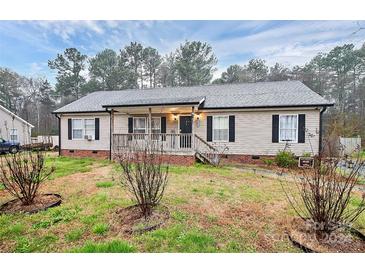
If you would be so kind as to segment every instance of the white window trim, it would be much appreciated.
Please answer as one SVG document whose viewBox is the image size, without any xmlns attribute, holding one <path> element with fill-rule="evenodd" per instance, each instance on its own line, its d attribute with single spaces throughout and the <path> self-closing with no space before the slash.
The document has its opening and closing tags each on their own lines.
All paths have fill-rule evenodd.
<svg viewBox="0 0 365 274">
<path fill-rule="evenodd" d="M 279 143 L 298 143 L 298 138 L 299 122 L 299 115 L 297 114 L 291 113 L 287 113 L 289 114 L 279 114 L 279 128 L 278 132 L 279 136 L 278 137 Z M 296 137 L 297 138 L 293 141 L 282 141 L 280 137 L 282 135 L 280 134 L 281 128 L 281 117 L 283 116 L 296 116 L 297 120 Z"/>
<path fill-rule="evenodd" d="M 134 117 L 133 118 L 133 133 L 138 134 L 147 134 L 148 132 L 147 120 L 146 117 L 142 117 L 136 116 Z M 143 133 L 135 133 L 135 124 L 136 126 L 135 120 L 138 119 L 144 119 L 145 121 L 145 129 L 144 127 L 145 132 Z M 136 130 L 141 129 L 143 128 L 139 128 Z"/>
<path fill-rule="evenodd" d="M 95 139 L 95 118 L 71 118 L 72 122 L 72 128 L 71 126 L 72 134 L 72 140 L 85 140 L 85 134 L 86 130 L 85 126 L 86 126 L 85 120 L 94 120 L 94 132 L 92 135 L 94 141 Z M 82 130 L 82 137 L 80 138 L 75 138 L 74 136 L 74 132 L 73 121 L 76 120 L 81 120 L 82 125 L 81 128 L 77 128 L 75 128 L 79 130 L 80 129 Z"/>
<path fill-rule="evenodd" d="M 91 135 L 93 140 L 95 140 L 95 118 L 84 118 L 83 121 L 83 135 L 85 138 L 86 132 L 86 120 L 90 120 L 93 121 L 94 125 L 93 129 L 93 133 Z"/>
<path fill-rule="evenodd" d="M 215 142 L 228 143 L 229 141 L 229 115 L 213 115 L 212 118 L 212 141 Z M 216 117 L 219 118 L 227 118 L 228 120 L 228 127 L 227 132 L 228 130 L 227 139 L 225 140 L 216 140 L 214 134 L 215 136 L 214 131 L 214 120 Z"/>
<path fill-rule="evenodd" d="M 14 142 L 18 142 L 19 139 L 17 138 L 19 137 L 18 133 L 18 129 L 14 128 L 13 128 L 11 129 L 10 130 L 10 140 Z M 16 139 L 14 140 L 13 141 L 11 137 L 13 136 L 16 136 Z M 16 134 L 12 134 L 13 131 L 14 133 L 14 130 Z"/>
<path fill-rule="evenodd" d="M 71 128 L 72 132 L 72 140 L 84 140 L 84 119 L 82 118 L 72 118 Z M 81 138 L 75 138 L 74 135 L 74 130 L 73 121 L 76 120 L 81 120 L 82 124 L 82 127 L 81 128 L 75 128 L 79 130 L 80 129 L 82 130 Z"/>
</svg>

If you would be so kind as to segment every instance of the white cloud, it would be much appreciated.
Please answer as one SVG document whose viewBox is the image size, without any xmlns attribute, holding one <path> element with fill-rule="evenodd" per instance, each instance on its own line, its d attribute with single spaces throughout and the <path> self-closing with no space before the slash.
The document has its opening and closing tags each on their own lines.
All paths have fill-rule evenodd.
<svg viewBox="0 0 365 274">
<path fill-rule="evenodd" d="M 59 36 L 65 43 L 71 44 L 73 38 L 82 33 L 89 31 L 94 35 L 100 35 L 104 33 L 104 29 L 102 25 L 104 21 L 96 21 L 84 20 L 82 21 L 33 21 L 35 27 L 41 31 L 43 31 L 43 33 L 46 37 L 53 35 Z"/>
<path fill-rule="evenodd" d="M 365 40 L 365 32 L 358 35 L 352 35 L 353 31 L 357 28 L 356 22 L 346 21 L 320 21 L 318 22 L 307 21 L 303 22 L 295 22 L 279 27 L 259 32 L 251 35 L 220 41 L 214 44 L 214 48 L 220 60 L 231 59 L 236 55 L 243 55 L 250 56 L 248 59 L 256 57 L 266 59 L 270 65 L 279 62 L 289 65 L 295 65 L 302 64 L 308 61 L 319 52 L 325 52 L 338 45 L 346 43 L 353 43 L 358 46 L 362 44 Z M 239 60 L 245 62 L 248 60 Z"/>
</svg>

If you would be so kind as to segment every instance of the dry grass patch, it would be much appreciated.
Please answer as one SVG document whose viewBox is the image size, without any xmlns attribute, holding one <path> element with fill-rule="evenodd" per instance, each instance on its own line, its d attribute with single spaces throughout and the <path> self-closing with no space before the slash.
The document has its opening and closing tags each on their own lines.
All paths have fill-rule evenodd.
<svg viewBox="0 0 365 274">
<path fill-rule="evenodd" d="M 60 207 L 31 215 L 17 214 L 0 216 L 0 252 L 64 252 L 68 251 L 83 252 L 116 252 L 120 251 L 155 252 L 297 252 L 301 250 L 292 245 L 286 236 L 285 230 L 293 216 L 292 210 L 288 205 L 279 181 L 275 178 L 249 173 L 233 167 L 215 168 L 198 165 L 191 167 L 171 167 L 170 181 L 161 205 L 169 207 L 171 218 L 157 230 L 139 235 L 127 235 L 114 230 L 111 226 L 106 229 L 95 229 L 102 224 L 110 225 L 111 220 L 118 209 L 132 205 L 130 198 L 116 182 L 117 178 L 113 171 L 114 165 L 91 161 L 92 170 L 84 172 L 79 172 L 56 178 L 45 183 L 43 191 L 60 193 L 64 200 Z M 105 188 L 96 187 L 98 182 L 113 182 L 114 186 Z M 365 216 L 362 216 L 356 224 L 358 228 L 365 229 Z M 0 204 L 10 198 L 0 190 Z"/>
</svg>

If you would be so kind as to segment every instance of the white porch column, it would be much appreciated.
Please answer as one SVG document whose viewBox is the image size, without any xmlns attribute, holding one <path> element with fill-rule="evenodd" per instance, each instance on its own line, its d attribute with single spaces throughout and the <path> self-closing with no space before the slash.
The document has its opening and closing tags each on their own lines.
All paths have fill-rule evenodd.
<svg viewBox="0 0 365 274">
<path fill-rule="evenodd" d="M 152 112 L 150 107 L 149 109 L 149 124 L 148 128 L 149 140 L 151 140 L 152 128 Z"/>
<path fill-rule="evenodd" d="M 192 138 L 191 142 L 192 146 L 192 149 L 195 149 L 195 142 L 194 144 L 195 138 L 195 124 L 194 126 L 195 121 L 194 123 L 195 109 L 193 105 L 192 107 L 192 115 L 191 113 L 192 119 L 192 134 L 191 138 Z"/>
<path fill-rule="evenodd" d="M 114 111 L 113 108 L 110 112 L 110 141 L 109 139 L 110 143 L 110 153 L 109 158 L 111 161 L 112 157 L 112 153 L 114 152 L 114 140 L 115 142 L 114 138 L 113 133 L 114 135 Z"/>
</svg>

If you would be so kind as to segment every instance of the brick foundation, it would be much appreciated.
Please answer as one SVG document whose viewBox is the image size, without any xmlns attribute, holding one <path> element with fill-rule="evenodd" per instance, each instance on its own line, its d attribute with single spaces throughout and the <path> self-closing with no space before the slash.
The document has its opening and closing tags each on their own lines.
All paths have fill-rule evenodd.
<svg viewBox="0 0 365 274">
<path fill-rule="evenodd" d="M 178 165 L 187 166 L 192 165 L 195 163 L 195 159 L 194 155 L 177 155 L 166 154 L 162 155 L 162 162 L 165 163 L 172 165 Z M 116 159 L 117 157 L 118 156 L 113 156 L 113 159 Z M 141 156 L 140 156 L 141 158 L 143 157 Z M 158 159 L 160 158 L 155 158 Z"/>
<path fill-rule="evenodd" d="M 262 165 L 264 164 L 263 159 L 274 159 L 275 156 L 256 156 L 260 158 L 255 160 L 255 156 L 250 155 L 230 154 L 232 155 L 226 155 L 222 156 L 221 162 L 224 166 L 224 164 L 249 164 Z M 109 151 L 101 150 L 96 151 L 90 150 L 77 150 L 61 149 L 61 156 L 76 157 L 88 157 L 105 159 L 109 159 Z M 182 165 L 186 166 L 193 165 L 196 161 L 194 155 L 174 155 L 164 154 L 163 157 L 163 161 L 172 165 Z"/>
<path fill-rule="evenodd" d="M 61 152 L 61 156 L 74 157 L 88 157 L 105 159 L 109 159 L 109 151 L 100 150 L 96 151 L 90 150 L 78 150 L 62 149 Z M 172 165 L 186 165 L 184 166 L 193 165 L 195 162 L 195 157 L 192 155 L 170 155 L 166 154 L 164 155 L 163 156 L 163 161 Z"/>
<path fill-rule="evenodd" d="M 273 159 L 276 157 L 274 156 L 261 156 L 263 155 L 257 156 L 249 155 L 231 154 L 233 155 L 224 155 L 221 160 L 222 164 L 228 163 L 231 164 L 249 164 L 262 165 L 264 164 L 263 160 L 266 159 Z M 260 159 L 255 159 L 258 158 Z"/>
<path fill-rule="evenodd" d="M 193 165 L 195 162 L 195 156 L 193 155 L 163 155 L 163 161 L 172 165 L 181 165 L 186 166 Z"/>
<path fill-rule="evenodd" d="M 61 156 L 76 157 L 87 157 L 105 159 L 109 159 L 109 151 L 107 150 L 94 150 L 96 151 L 90 150 L 79 150 L 73 149 L 75 150 L 69 149 L 62 149 L 61 152 Z"/>
</svg>

